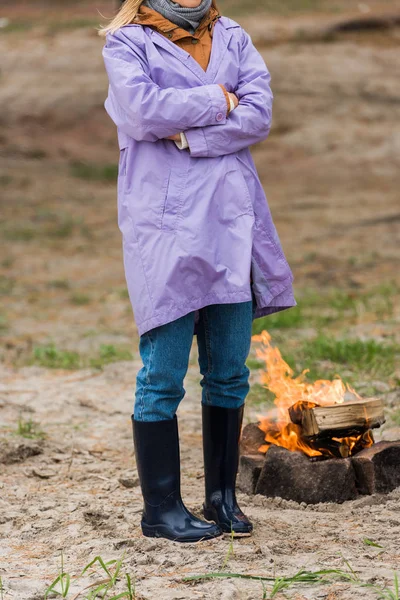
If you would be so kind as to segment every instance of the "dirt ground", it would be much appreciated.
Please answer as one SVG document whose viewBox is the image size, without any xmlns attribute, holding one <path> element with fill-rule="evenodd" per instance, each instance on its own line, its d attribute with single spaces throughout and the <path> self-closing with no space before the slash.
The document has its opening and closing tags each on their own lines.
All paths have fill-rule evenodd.
<svg viewBox="0 0 400 600">
<path fill-rule="evenodd" d="M 133 455 L 130 421 L 136 372 L 140 367 L 135 326 L 125 288 L 119 232 L 116 221 L 115 175 L 118 158 L 115 131 L 102 106 L 108 89 L 101 56 L 102 41 L 87 21 L 95 20 L 87 2 L 56 25 L 54 12 L 43 21 L 34 3 L 1 9 L 14 26 L 0 33 L 1 79 L 0 100 L 0 502 L 0 599 L 42 600 L 46 588 L 58 575 L 62 550 L 65 570 L 74 578 L 97 554 L 107 561 L 125 556 L 122 570 L 135 578 L 137 599 L 262 600 L 262 582 L 235 578 L 185 582 L 185 576 L 225 571 L 274 577 L 294 575 L 299 569 L 352 568 L 362 582 L 393 588 L 393 571 L 400 569 L 400 490 L 336 505 L 301 506 L 291 502 L 239 495 L 241 505 L 256 526 L 253 537 L 230 544 L 229 537 L 191 546 L 142 538 L 139 526 L 141 499 Z M 400 107 L 399 28 L 311 39 L 304 33 L 310 23 L 326 22 L 347 16 L 338 11 L 287 17 L 276 14 L 265 17 L 265 43 L 259 46 L 270 70 L 275 98 L 274 126 L 269 139 L 252 150 L 287 257 L 293 269 L 297 291 L 339 289 L 357 295 L 378 287 L 391 290 L 393 307 L 391 319 L 359 313 L 351 332 L 362 339 L 400 339 L 399 287 L 400 283 Z M 195 343 L 186 384 L 187 395 L 179 410 L 183 472 L 183 495 L 188 506 L 200 515 L 203 489 L 201 452 L 200 393 Z M 275 598 L 342 600 L 379 598 L 376 590 L 342 580 L 312 586 L 298 585 Z M 56 369 L 41 365 L 35 348 L 46 343 L 83 357 L 83 369 Z M 375 380 L 375 392 L 384 399 L 389 413 L 400 406 L 398 381 Z M 90 362 L 102 347 L 118 348 L 118 360 L 97 370 Z M 366 4 L 348 3 L 352 16 L 358 11 L 399 11 L 399 2 Z M 377 439 L 399 439 L 399 421 L 389 419 Z M 73 583 L 69 598 L 102 575 L 86 575 Z M 237 19 L 259 38 L 260 23 L 245 16 Z M 311 324 L 303 323 L 286 335 L 309 337 Z M 245 422 L 255 420 L 261 406 L 248 405 Z M 32 421 L 37 424 L 23 436 L 20 428 Z M 124 590 L 122 578 L 115 589 Z M 106 3 L 96 4 L 105 13 Z"/>
</svg>

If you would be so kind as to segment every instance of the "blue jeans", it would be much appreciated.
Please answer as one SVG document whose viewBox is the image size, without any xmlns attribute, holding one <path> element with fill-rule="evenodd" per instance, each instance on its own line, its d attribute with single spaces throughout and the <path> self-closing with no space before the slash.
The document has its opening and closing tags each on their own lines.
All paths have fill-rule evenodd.
<svg viewBox="0 0 400 600">
<path fill-rule="evenodd" d="M 239 303 L 210 305 L 200 309 L 197 338 L 200 372 L 203 377 L 200 383 L 202 390 L 202 403 L 227 408 L 238 408 L 244 404 L 249 388 L 249 370 L 245 363 L 250 350 L 251 341 L 252 323 L 255 310 L 255 299 L 253 295 L 253 301 Z M 142 335 L 140 339 L 139 348 L 143 365 L 137 375 L 134 412 L 134 419 L 140 421 L 158 421 L 172 419 L 185 393 L 183 382 L 188 368 L 189 356 L 193 340 L 195 313 L 192 312 L 176 320 L 155 328 Z"/>
</svg>

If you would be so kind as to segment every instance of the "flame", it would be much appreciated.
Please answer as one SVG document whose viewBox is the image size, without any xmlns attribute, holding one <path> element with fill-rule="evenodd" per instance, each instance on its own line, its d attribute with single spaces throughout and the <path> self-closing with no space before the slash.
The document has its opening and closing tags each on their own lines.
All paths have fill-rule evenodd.
<svg viewBox="0 0 400 600">
<path fill-rule="evenodd" d="M 266 369 L 261 375 L 261 383 L 275 395 L 274 402 L 276 409 L 266 416 L 259 416 L 259 427 L 265 434 L 266 443 L 260 447 L 258 451 L 266 453 L 272 443 L 292 451 L 301 451 L 312 458 L 325 455 L 348 457 L 356 447 L 360 449 L 372 445 L 374 441 L 371 431 L 356 436 L 343 438 L 333 438 L 327 442 L 326 447 L 318 447 L 311 441 L 305 440 L 301 435 L 301 426 L 293 422 L 289 413 L 290 408 L 292 413 L 292 419 L 298 408 L 321 406 L 343 403 L 345 399 L 345 393 L 348 391 L 357 398 L 361 399 L 352 387 L 344 384 L 340 377 L 333 380 L 319 380 L 312 383 L 305 381 L 305 377 L 309 369 L 304 370 L 299 376 L 294 377 L 294 372 L 282 357 L 279 348 L 271 346 L 271 335 L 265 330 L 259 335 L 253 336 L 251 340 L 262 343 L 262 347 L 256 349 L 256 356 L 265 361 Z"/>
</svg>

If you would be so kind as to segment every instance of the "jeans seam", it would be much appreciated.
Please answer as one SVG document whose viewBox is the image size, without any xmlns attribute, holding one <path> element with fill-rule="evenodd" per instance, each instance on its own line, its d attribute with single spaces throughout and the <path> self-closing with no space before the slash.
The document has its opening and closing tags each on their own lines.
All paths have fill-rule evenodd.
<svg viewBox="0 0 400 600">
<path fill-rule="evenodd" d="M 204 377 L 205 391 L 206 399 L 208 404 L 212 404 L 210 396 L 209 388 L 208 383 L 206 376 L 212 373 L 212 362 L 211 341 L 209 333 L 209 324 L 207 312 L 207 307 L 205 307 L 203 311 L 204 327 L 205 344 L 207 360 L 207 370 Z"/>
<path fill-rule="evenodd" d="M 143 399 L 146 388 L 150 383 L 150 377 L 151 367 L 154 351 L 155 346 L 151 337 L 151 335 L 147 334 L 151 347 L 149 359 L 147 363 L 147 369 L 145 381 L 145 385 L 143 385 L 142 392 L 139 403 L 139 420 L 143 420 L 142 419 L 144 408 L 144 403 Z"/>
</svg>

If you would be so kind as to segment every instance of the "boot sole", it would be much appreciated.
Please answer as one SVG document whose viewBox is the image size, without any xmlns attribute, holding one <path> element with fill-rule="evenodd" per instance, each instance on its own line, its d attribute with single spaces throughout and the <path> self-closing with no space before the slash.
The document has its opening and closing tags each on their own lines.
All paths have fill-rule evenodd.
<svg viewBox="0 0 400 600">
<path fill-rule="evenodd" d="M 235 537 L 249 537 L 252 535 L 253 529 L 249 531 L 237 531 L 233 530 L 222 523 L 219 522 L 217 518 L 216 512 L 209 509 L 203 508 L 203 515 L 207 521 L 214 521 L 222 530 L 224 535 L 229 535 Z"/>
<path fill-rule="evenodd" d="M 159 526 L 151 526 L 142 524 L 141 526 L 143 535 L 146 537 L 167 539 L 170 541 L 182 543 L 195 543 L 203 541 L 208 541 L 216 538 L 221 536 L 222 532 L 215 535 L 205 535 L 201 537 L 193 537 L 185 538 L 181 539 L 171 535 L 166 531 L 159 528 Z"/>
</svg>

